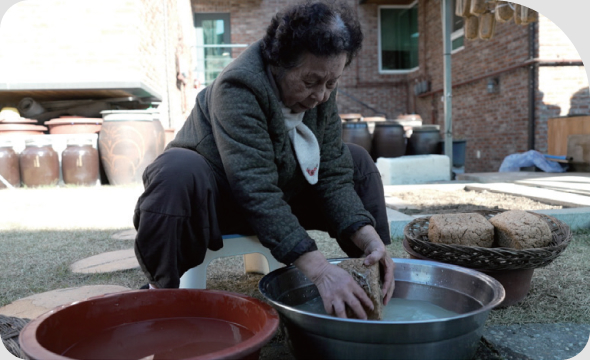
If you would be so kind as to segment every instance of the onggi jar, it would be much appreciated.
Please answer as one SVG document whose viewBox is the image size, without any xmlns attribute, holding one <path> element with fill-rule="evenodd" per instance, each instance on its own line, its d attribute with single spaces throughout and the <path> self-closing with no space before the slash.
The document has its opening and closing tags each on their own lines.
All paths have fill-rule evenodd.
<svg viewBox="0 0 590 360">
<path fill-rule="evenodd" d="M 19 156 L 19 161 L 22 184 L 28 187 L 51 186 L 55 186 L 59 181 L 59 160 L 57 152 L 52 148 L 50 140 L 41 135 L 34 138 L 36 139 L 29 139 L 24 142 L 26 146 Z"/>
<path fill-rule="evenodd" d="M 0 175 L 4 179 L 0 179 L 0 189 L 6 188 L 8 187 L 5 182 L 9 184 L 14 187 L 20 187 L 19 155 L 14 151 L 12 141 L 8 139 L 2 139 L 0 136 Z"/>
<path fill-rule="evenodd" d="M 92 146 L 92 139 L 69 139 L 66 148 L 62 153 L 62 173 L 64 184 L 70 184 L 88 186 L 96 185 L 99 177 L 99 161 L 98 150 Z"/>
</svg>

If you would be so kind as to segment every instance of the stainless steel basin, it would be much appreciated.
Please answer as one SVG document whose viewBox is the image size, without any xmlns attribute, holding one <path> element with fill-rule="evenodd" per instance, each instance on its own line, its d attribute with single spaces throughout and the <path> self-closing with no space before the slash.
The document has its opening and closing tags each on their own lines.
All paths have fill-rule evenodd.
<svg viewBox="0 0 590 360">
<path fill-rule="evenodd" d="M 317 289 L 308 279 L 293 266 L 278 269 L 263 277 L 258 285 L 264 297 L 271 302 L 280 315 L 281 325 L 293 354 L 299 359 L 321 358 L 326 359 L 471 359 L 476 352 L 486 319 L 493 308 L 503 301 L 505 294 L 502 285 L 492 277 L 471 269 L 432 261 L 394 258 L 396 287 L 393 297 L 414 300 L 426 300 L 445 309 L 457 312 L 456 316 L 431 320 L 406 322 L 345 319 L 300 310 L 293 307 L 319 296 Z M 344 259 L 332 259 L 331 263 L 338 263 Z"/>
</svg>

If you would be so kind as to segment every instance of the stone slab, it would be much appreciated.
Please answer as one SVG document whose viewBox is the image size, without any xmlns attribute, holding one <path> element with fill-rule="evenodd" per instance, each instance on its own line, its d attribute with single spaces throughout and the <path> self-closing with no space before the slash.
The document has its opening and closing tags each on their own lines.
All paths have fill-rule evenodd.
<svg viewBox="0 0 590 360">
<path fill-rule="evenodd" d="M 478 184 L 476 183 L 453 181 L 445 182 L 425 184 L 414 184 L 392 185 L 384 185 L 384 192 L 385 196 L 396 196 L 393 194 L 407 191 L 419 191 L 425 189 L 444 191 L 455 191 L 464 190 L 467 184 Z"/>
<path fill-rule="evenodd" d="M 560 177 L 555 177 L 539 178 L 516 181 L 515 183 L 517 184 L 536 187 L 541 187 L 547 189 L 557 190 L 586 196 L 590 195 L 590 177 L 572 176 L 564 176 Z"/>
<path fill-rule="evenodd" d="M 557 209 L 535 210 L 534 212 L 540 213 L 552 216 L 565 223 L 569 226 L 571 230 L 590 229 L 590 207 L 581 207 L 577 208 Z"/>
<path fill-rule="evenodd" d="M 22 318 L 34 319 L 48 311 L 53 309 L 58 306 L 78 301 L 84 300 L 88 298 L 106 294 L 127 291 L 131 289 L 122 286 L 110 285 L 90 285 L 81 287 L 59 289 L 34 295 L 17 300 L 12 303 L 0 308 L 0 314 L 7 316 Z"/>
<path fill-rule="evenodd" d="M 450 161 L 448 157 L 444 155 L 413 155 L 411 156 L 405 156 L 394 158 L 378 158 L 376 164 L 381 176 L 384 185 L 411 184 L 421 184 L 439 181 L 451 181 Z"/>
<path fill-rule="evenodd" d="M 498 172 L 476 173 L 471 173 L 457 174 L 456 176 L 457 180 L 468 181 L 479 183 L 490 183 L 513 182 L 525 180 L 535 179 L 539 180 L 549 178 L 558 179 L 563 178 L 567 178 L 572 176 L 590 178 L 590 173 L 575 172 L 557 173 L 533 172 L 519 171 L 521 172 Z"/>
<path fill-rule="evenodd" d="M 112 235 L 111 238 L 117 240 L 129 240 L 134 241 L 137 233 L 138 232 L 134 229 L 128 229 L 130 230 L 126 230 L 120 231 Z"/>
<path fill-rule="evenodd" d="M 386 194 L 385 198 L 385 202 L 387 207 L 395 210 L 404 209 L 417 209 L 417 207 L 413 204 L 405 201 L 397 197 L 391 196 L 387 196 Z"/>
<path fill-rule="evenodd" d="M 544 214 L 554 217 L 568 225 L 572 231 L 584 229 L 590 229 L 590 207 L 578 207 L 580 208 L 557 209 L 535 210 L 531 211 Z M 388 218 L 390 225 L 390 233 L 393 238 L 403 238 L 404 234 L 404 229 L 407 224 L 414 219 L 419 217 L 430 216 L 427 214 L 411 215 L 406 215 L 397 211 L 388 208 Z"/>
<path fill-rule="evenodd" d="M 75 273 L 105 273 L 139 268 L 139 264 L 136 257 L 133 249 L 124 249 L 126 250 L 111 251 L 80 260 L 70 265 L 70 270 Z"/>
<path fill-rule="evenodd" d="M 553 204 L 568 206 L 582 206 L 586 207 L 590 206 L 590 197 L 586 196 L 568 193 L 561 191 L 552 190 L 508 183 L 495 183 L 491 184 L 470 184 L 465 186 L 465 189 L 477 191 L 487 191 L 508 194 L 518 196 L 523 196 L 535 200 Z"/>
<path fill-rule="evenodd" d="M 396 239 L 404 236 L 403 233 L 405 225 L 413 219 L 411 216 L 402 213 L 394 210 L 390 208 L 386 208 L 387 216 L 390 226 L 390 233 L 392 237 Z"/>
</svg>

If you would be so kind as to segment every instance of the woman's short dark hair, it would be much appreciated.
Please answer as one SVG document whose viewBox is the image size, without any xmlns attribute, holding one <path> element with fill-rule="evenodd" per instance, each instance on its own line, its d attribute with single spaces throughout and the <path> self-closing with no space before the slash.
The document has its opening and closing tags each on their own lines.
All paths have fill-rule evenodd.
<svg viewBox="0 0 590 360">
<path fill-rule="evenodd" d="M 324 2 L 313 2 L 292 6 L 274 16 L 262 41 L 261 47 L 263 56 L 270 65 L 287 69 L 295 67 L 304 53 L 308 52 L 316 56 L 335 56 L 343 53 L 347 53 L 346 66 L 350 63 L 361 47 L 363 36 L 359 23 L 353 11 L 343 3 L 332 3 Z"/>
</svg>

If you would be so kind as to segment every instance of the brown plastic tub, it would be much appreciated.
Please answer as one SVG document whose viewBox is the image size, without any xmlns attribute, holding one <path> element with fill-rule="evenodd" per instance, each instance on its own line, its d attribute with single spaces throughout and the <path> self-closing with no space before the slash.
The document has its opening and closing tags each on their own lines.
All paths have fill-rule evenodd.
<svg viewBox="0 0 590 360">
<path fill-rule="evenodd" d="M 58 307 L 30 322 L 22 329 L 19 340 L 22 350 L 31 359 L 166 359 L 258 359 L 261 348 L 275 335 L 279 322 L 278 315 L 272 307 L 256 299 L 244 295 L 221 291 L 188 289 L 161 289 L 157 290 L 138 290 L 106 295 Z"/>
</svg>

